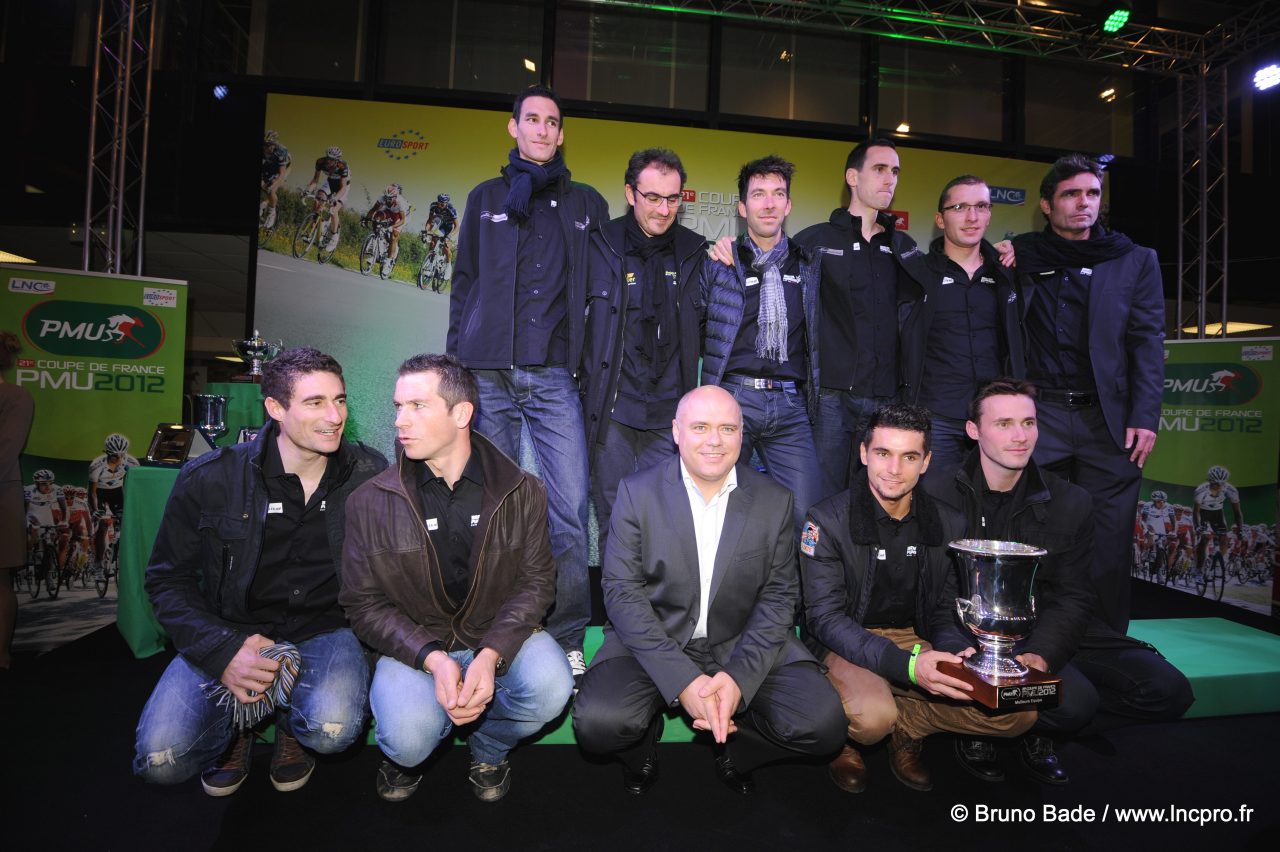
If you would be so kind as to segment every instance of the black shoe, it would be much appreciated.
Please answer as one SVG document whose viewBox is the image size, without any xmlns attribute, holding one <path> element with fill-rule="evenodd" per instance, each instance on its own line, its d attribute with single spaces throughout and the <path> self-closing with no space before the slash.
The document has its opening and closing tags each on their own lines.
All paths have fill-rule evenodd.
<svg viewBox="0 0 1280 852">
<path fill-rule="evenodd" d="M 755 784 L 749 774 L 739 772 L 727 752 L 716 757 L 715 762 L 716 774 L 720 781 L 733 792 L 743 795 L 749 795 L 755 791 Z"/>
<path fill-rule="evenodd" d="M 470 767 L 469 779 L 472 786 L 472 791 L 480 800 L 488 802 L 496 802 L 506 795 L 510 786 L 510 766 L 508 760 L 504 760 L 496 765 L 473 761 Z"/>
<path fill-rule="evenodd" d="M 658 756 L 656 750 L 652 750 L 645 756 L 637 771 L 624 764 L 624 775 L 623 782 L 625 791 L 634 795 L 642 795 L 646 793 L 653 787 L 657 780 L 659 772 Z"/>
<path fill-rule="evenodd" d="M 1021 740 L 1020 751 L 1022 763 L 1035 779 L 1047 784 L 1064 785 L 1069 782 L 1069 776 L 1059 763 L 1052 739 L 1045 736 L 1028 734 Z"/>
<path fill-rule="evenodd" d="M 955 740 L 955 755 L 960 765 L 973 776 L 983 781 L 998 782 L 1005 780 L 1005 774 L 997 759 L 996 747 L 988 740 L 979 738 L 959 737 Z"/>
<path fill-rule="evenodd" d="M 384 759 L 379 766 L 376 779 L 376 791 L 382 799 L 391 802 L 403 801 L 410 797 L 416 790 L 422 778 L 422 772 L 414 773 L 408 772 L 391 761 Z"/>
</svg>

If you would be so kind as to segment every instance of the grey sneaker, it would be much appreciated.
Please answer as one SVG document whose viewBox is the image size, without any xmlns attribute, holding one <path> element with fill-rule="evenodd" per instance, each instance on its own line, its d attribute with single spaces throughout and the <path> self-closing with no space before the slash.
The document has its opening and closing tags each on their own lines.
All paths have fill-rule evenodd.
<svg viewBox="0 0 1280 852">
<path fill-rule="evenodd" d="M 471 762 L 469 777 L 473 792 L 480 800 L 488 802 L 496 802 L 505 796 L 510 786 L 510 768 L 509 761 L 503 760 L 499 765 L 493 765 L 475 761 Z"/>
<path fill-rule="evenodd" d="M 586 664 L 583 650 L 578 650 L 567 651 L 566 656 L 569 663 L 574 681 L 574 693 L 576 694 L 580 685 L 581 680 L 586 671 Z"/>
<path fill-rule="evenodd" d="M 410 797 L 416 790 L 422 778 L 422 772 L 414 773 L 408 772 L 389 760 L 384 759 L 379 766 L 376 781 L 376 789 L 379 796 L 384 800 L 391 802 L 403 801 Z"/>
<path fill-rule="evenodd" d="M 242 731 L 235 734 L 226 749 L 213 766 L 206 769 L 201 773 L 201 782 L 204 790 L 208 795 L 216 797 L 228 796 L 236 792 L 246 779 L 249 772 L 253 735 L 251 731 Z"/>
</svg>

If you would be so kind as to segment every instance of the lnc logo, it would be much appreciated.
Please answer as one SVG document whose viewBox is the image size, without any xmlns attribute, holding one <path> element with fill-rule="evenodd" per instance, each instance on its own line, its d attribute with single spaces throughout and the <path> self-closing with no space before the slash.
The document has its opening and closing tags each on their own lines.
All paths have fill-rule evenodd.
<svg viewBox="0 0 1280 852">
<path fill-rule="evenodd" d="M 1256 397 L 1261 387 L 1261 379 L 1252 368 L 1237 363 L 1187 364 L 1167 365 L 1164 385 L 1163 400 L 1165 404 L 1186 404 L 1239 405 L 1247 403 Z"/>
<path fill-rule="evenodd" d="M 33 346 L 51 354 L 82 357 L 141 359 L 150 356 L 160 348 L 165 338 L 164 324 L 153 314 L 136 306 L 49 300 L 35 306 L 24 316 L 23 327 L 26 338 Z"/>
</svg>

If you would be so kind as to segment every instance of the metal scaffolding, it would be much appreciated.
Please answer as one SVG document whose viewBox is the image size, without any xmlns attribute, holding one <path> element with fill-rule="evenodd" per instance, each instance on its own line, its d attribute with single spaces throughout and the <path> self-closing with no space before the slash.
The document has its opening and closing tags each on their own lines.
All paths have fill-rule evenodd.
<svg viewBox="0 0 1280 852">
<path fill-rule="evenodd" d="M 1189 334 L 1202 338 L 1209 336 L 1225 336 L 1228 307 L 1228 190 L 1227 129 L 1228 73 L 1225 67 L 1205 68 L 1199 75 L 1179 77 L 1177 94 L 1180 123 L 1178 142 L 1180 181 L 1178 200 L 1180 235 L 1178 253 L 1177 338 Z"/>
<path fill-rule="evenodd" d="M 142 274 L 147 158 L 155 20 L 154 3 L 137 0 L 99 0 L 92 82 L 92 102 L 85 197 L 82 266 L 83 270 Z"/>
</svg>

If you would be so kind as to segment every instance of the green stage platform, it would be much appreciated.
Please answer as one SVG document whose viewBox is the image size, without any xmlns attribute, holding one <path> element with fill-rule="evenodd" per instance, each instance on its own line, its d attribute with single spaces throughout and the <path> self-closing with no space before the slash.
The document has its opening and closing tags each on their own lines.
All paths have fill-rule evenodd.
<svg viewBox="0 0 1280 852">
<path fill-rule="evenodd" d="M 1280 636 L 1245 626 L 1220 618 L 1183 618 L 1179 619 L 1141 620 L 1130 622 L 1129 635 L 1152 644 L 1190 680 L 1196 699 L 1185 718 L 1263 713 L 1280 711 Z"/>
</svg>

